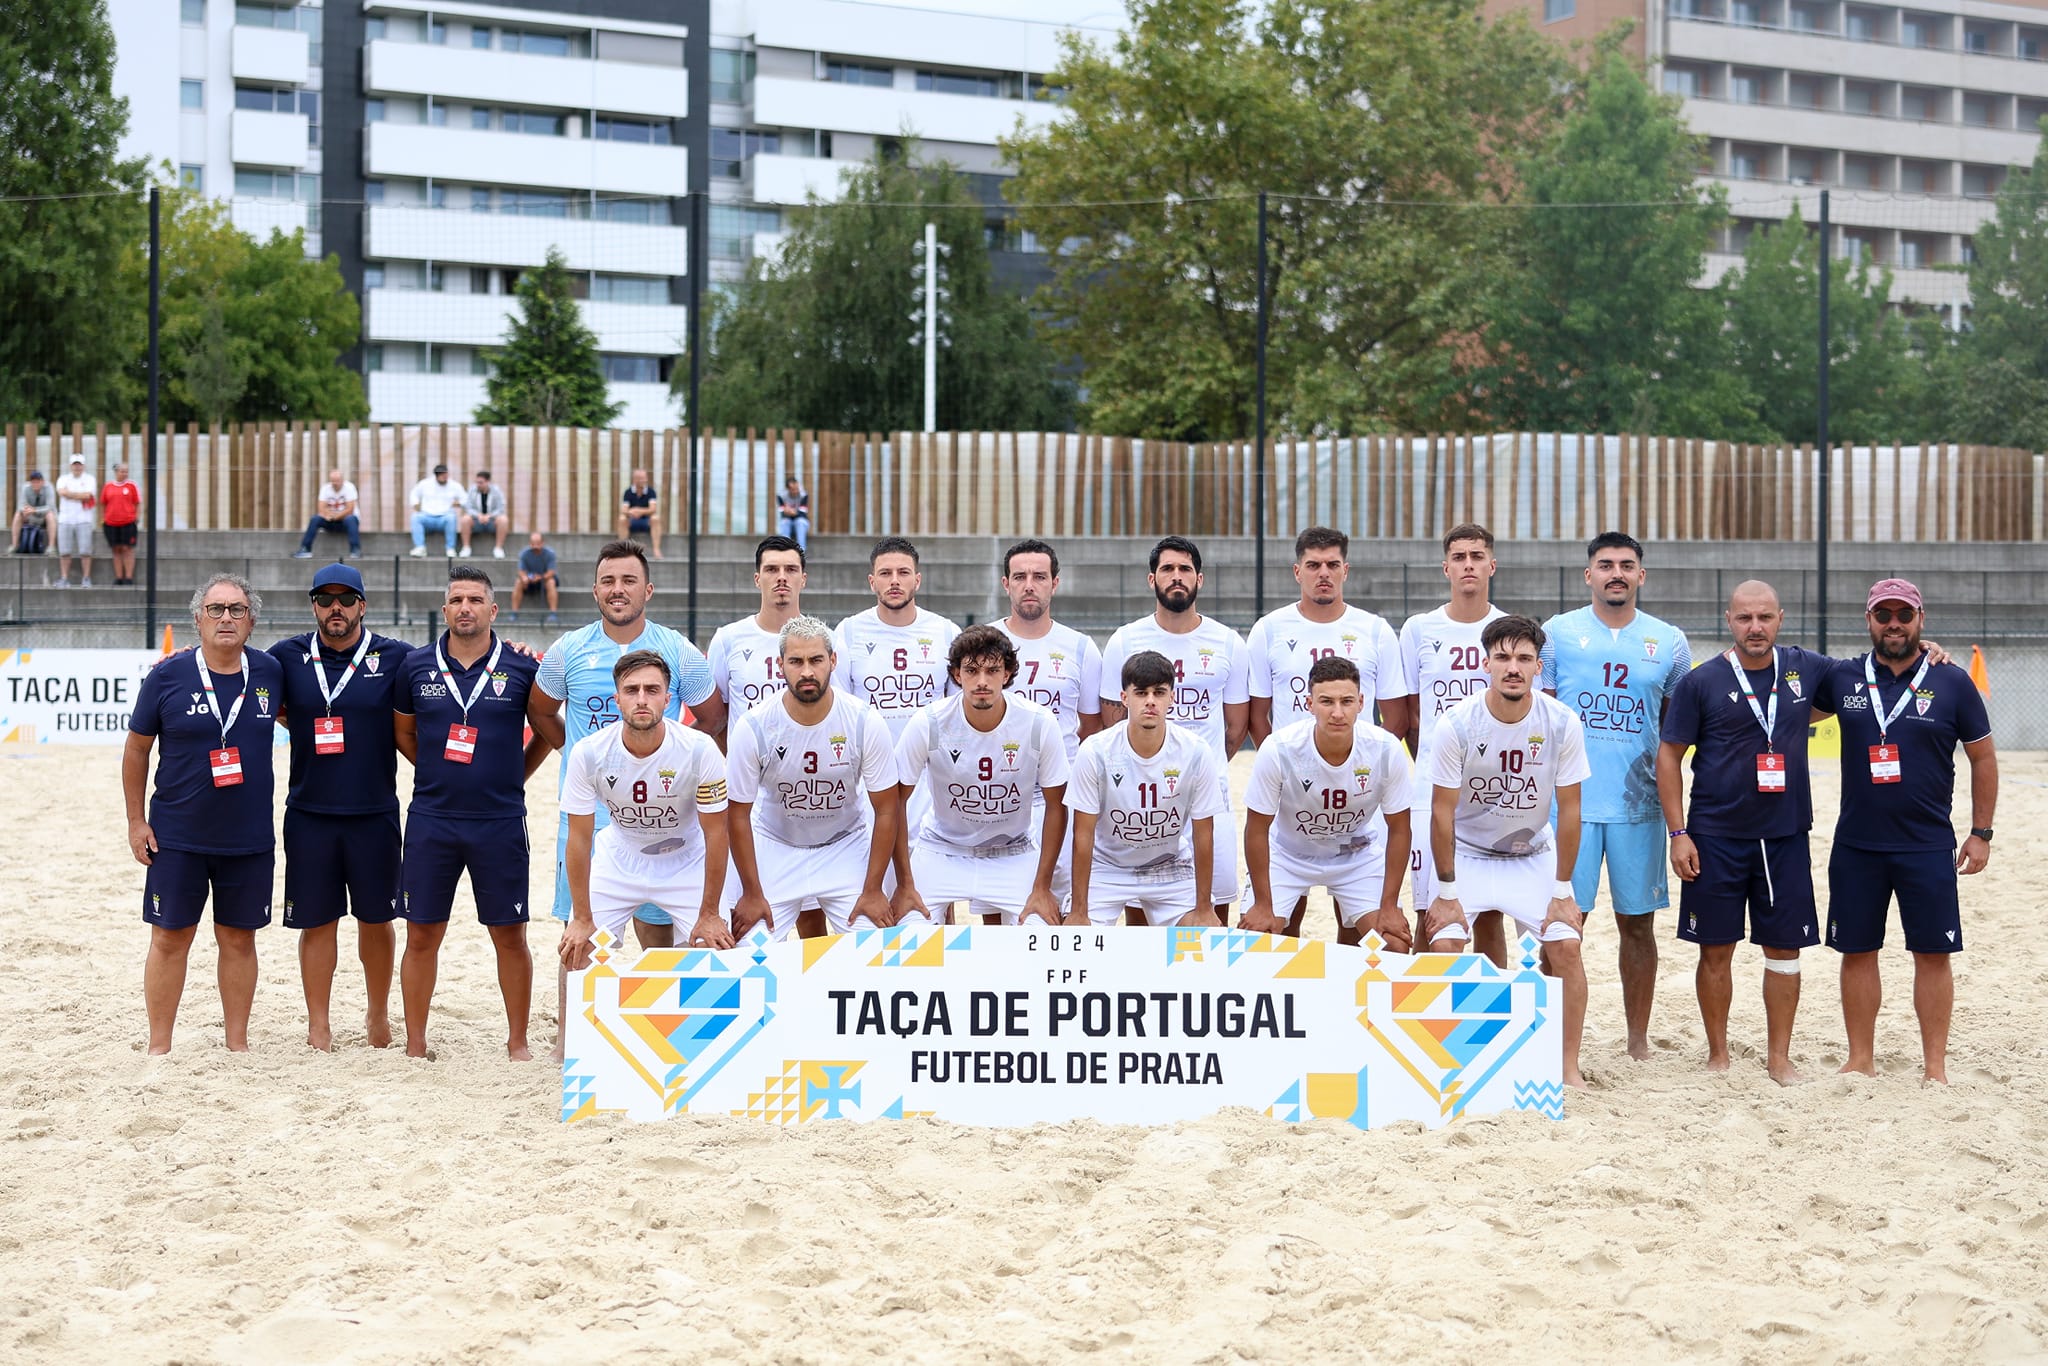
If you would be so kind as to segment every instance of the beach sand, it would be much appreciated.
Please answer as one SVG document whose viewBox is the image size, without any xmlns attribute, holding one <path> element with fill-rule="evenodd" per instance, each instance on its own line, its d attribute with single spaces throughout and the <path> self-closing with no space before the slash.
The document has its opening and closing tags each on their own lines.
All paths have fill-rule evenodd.
<svg viewBox="0 0 2048 1366">
<path fill-rule="evenodd" d="M 2008 756 L 1991 870 L 1966 882 L 1950 1089 L 1920 1086 L 1908 960 L 1891 931 L 1877 1080 L 1835 1077 L 1843 1042 L 1832 953 L 1809 952 L 1795 1057 L 1818 1081 L 1782 1091 L 1764 1077 L 1758 954 L 1738 953 L 1731 1074 L 1706 1075 L 1688 950 L 1665 938 L 1650 1062 L 1624 1057 L 1611 920 L 1598 912 L 1590 936 L 1589 1093 L 1571 1097 L 1562 1123 L 1525 1115 L 1470 1119 L 1442 1132 L 1283 1124 L 1243 1111 L 1156 1130 L 1085 1124 L 990 1132 L 921 1121 L 779 1130 L 741 1119 L 559 1125 L 556 1071 L 506 1062 L 490 950 L 464 894 L 444 954 L 430 1063 L 365 1047 L 352 930 L 344 928 L 332 1057 L 306 1049 L 293 934 L 265 930 L 251 1055 L 224 1052 L 209 933 L 199 935 L 174 1054 L 143 1055 L 141 870 L 125 853 L 116 749 L 49 749 L 1 758 L 0 1095 L 0 1359 L 244 1362 L 573 1360 L 635 1351 L 652 1360 L 1034 1360 L 1100 1353 L 1135 1359 L 1698 1359 L 1760 1361 L 2010 1360 L 2048 1357 L 2048 961 L 2040 951 L 2048 756 Z M 552 867 L 555 763 L 530 784 L 536 902 Z M 552 926 L 536 924 L 536 1049 L 553 1039 Z M 1837 782 L 1818 774 L 1815 862 L 1823 871 Z"/>
</svg>

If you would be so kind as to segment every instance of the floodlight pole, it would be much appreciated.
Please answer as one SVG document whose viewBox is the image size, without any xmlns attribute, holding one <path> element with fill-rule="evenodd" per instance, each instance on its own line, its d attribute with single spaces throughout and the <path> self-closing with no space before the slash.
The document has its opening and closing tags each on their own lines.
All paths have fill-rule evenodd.
<svg viewBox="0 0 2048 1366">
<path fill-rule="evenodd" d="M 923 340 L 924 356 L 923 431 L 932 434 L 936 429 L 936 361 L 938 277 L 936 223 L 929 221 L 924 226 L 923 244 L 924 260 Z"/>
</svg>

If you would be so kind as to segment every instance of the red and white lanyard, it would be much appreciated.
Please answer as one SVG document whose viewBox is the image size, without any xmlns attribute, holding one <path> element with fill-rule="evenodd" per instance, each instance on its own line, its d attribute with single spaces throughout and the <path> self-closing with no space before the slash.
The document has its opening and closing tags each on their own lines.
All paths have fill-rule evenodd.
<svg viewBox="0 0 2048 1366">
<path fill-rule="evenodd" d="M 1779 702 L 1778 692 L 1779 662 L 1775 645 L 1772 649 L 1772 681 L 1768 713 L 1758 702 L 1746 673 L 1733 649 L 1729 650 L 1724 657 L 1730 664 L 1750 709 L 1765 733 L 1768 752 L 1774 752 L 1774 734 Z"/>
<path fill-rule="evenodd" d="M 1880 728 L 1880 746 L 1886 745 L 1889 726 L 1899 718 L 1908 704 L 1918 692 L 1931 664 L 1931 656 L 1924 653 L 1920 664 L 1910 683 L 1888 714 L 1883 710 L 1871 653 L 1865 657 L 1865 679 L 1873 716 Z"/>
<path fill-rule="evenodd" d="M 438 639 L 435 644 L 436 658 L 440 673 L 452 699 L 456 701 L 462 711 L 462 724 L 466 727 L 468 723 L 468 713 L 489 683 L 503 647 L 503 642 L 494 636 L 494 647 L 467 699 L 462 697 L 452 673 L 449 668 Z"/>
<path fill-rule="evenodd" d="M 229 747 L 228 735 L 237 719 L 249 692 L 248 682 L 250 670 L 246 650 L 242 655 L 240 663 L 242 689 L 223 720 L 209 668 L 200 652 L 194 651 L 195 657 L 206 703 L 221 728 L 223 749 Z"/>
</svg>

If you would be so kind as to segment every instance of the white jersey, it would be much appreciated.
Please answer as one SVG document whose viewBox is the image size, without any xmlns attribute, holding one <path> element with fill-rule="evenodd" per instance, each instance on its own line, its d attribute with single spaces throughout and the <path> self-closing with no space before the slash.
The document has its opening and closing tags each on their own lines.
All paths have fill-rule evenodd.
<svg viewBox="0 0 2048 1366">
<path fill-rule="evenodd" d="M 715 689 L 726 702 L 731 715 L 750 710 L 768 697 L 778 696 L 787 686 L 779 661 L 779 631 L 763 630 L 753 615 L 718 628 L 707 652 Z"/>
<path fill-rule="evenodd" d="M 1102 652 L 1090 637 L 1070 627 L 1055 622 L 1045 636 L 1034 639 L 1021 638 L 1010 631 L 1008 617 L 993 623 L 1009 637 L 1017 650 L 1019 671 L 1009 690 L 1011 694 L 1039 704 L 1051 712 L 1060 731 L 1069 763 L 1078 751 L 1080 715 L 1099 714 L 1102 694 Z"/>
<path fill-rule="evenodd" d="M 1525 718 L 1512 724 L 1494 718 L 1483 692 L 1466 699 L 1442 715 L 1432 748 L 1432 785 L 1459 789 L 1461 796 L 1454 816 L 1457 852 L 1492 858 L 1523 857 L 1550 849 L 1554 834 L 1549 818 L 1557 788 L 1583 783 L 1590 775 L 1581 721 L 1572 708 L 1537 690 Z"/>
<path fill-rule="evenodd" d="M 653 754 L 642 758 L 627 750 L 625 723 L 616 721 L 574 744 L 567 759 L 560 802 L 561 811 L 570 815 L 594 815 L 602 807 L 610 821 L 595 833 L 594 850 L 645 856 L 667 855 L 684 850 L 702 856 L 703 837 L 697 813 L 710 814 L 727 809 L 726 760 L 709 737 L 672 719 L 663 718 L 663 742 Z"/>
<path fill-rule="evenodd" d="M 1121 703 L 1121 672 L 1128 657 L 1147 650 L 1163 654 L 1172 665 L 1175 679 L 1174 703 L 1169 720 L 1208 745 L 1216 762 L 1211 767 L 1217 784 L 1225 783 L 1228 760 L 1224 704 L 1248 703 L 1248 657 L 1244 639 L 1215 618 L 1203 617 L 1193 632 L 1172 634 L 1159 626 L 1155 617 L 1146 616 L 1117 629 L 1103 651 L 1100 686 L 1105 701 Z"/>
<path fill-rule="evenodd" d="M 1376 842 L 1381 824 L 1373 818 L 1383 810 L 1405 811 L 1410 803 L 1411 768 L 1404 743 L 1380 727 L 1362 721 L 1355 727 L 1350 755 L 1338 766 L 1325 762 L 1315 742 L 1316 721 L 1312 718 L 1290 723 L 1274 733 L 1256 753 L 1245 801 L 1248 809 L 1272 816 L 1271 845 L 1302 861 L 1318 864 L 1355 855 Z"/>
<path fill-rule="evenodd" d="M 1094 858 L 1096 865 L 1148 876 L 1192 876 L 1192 822 L 1205 817 L 1228 817 L 1230 808 L 1210 745 L 1187 729 L 1168 723 L 1160 751 L 1150 759 L 1141 758 L 1130 745 L 1128 720 L 1090 737 L 1079 749 L 1066 799 L 1071 811 L 1096 815 Z M 1219 842 L 1230 837 L 1229 830 L 1216 831 Z M 1228 896 L 1227 888 L 1214 888 L 1211 895 Z"/>
<path fill-rule="evenodd" d="M 752 804 L 754 828 L 784 845 L 811 849 L 834 843 L 867 829 L 871 804 L 863 794 L 885 791 L 897 784 L 893 741 L 880 715 L 868 705 L 835 690 L 831 709 L 822 723 L 804 726 L 789 713 L 786 697 L 771 697 L 743 716 L 729 736 L 727 762 L 731 800 Z"/>
<path fill-rule="evenodd" d="M 970 725 L 963 696 L 955 695 L 922 710 L 909 722 L 897 746 L 900 782 L 928 788 L 932 807 L 915 839 L 945 852 L 977 857 L 1007 856 L 1036 846 L 1041 827 L 1033 802 L 1040 788 L 1065 786 L 1070 766 L 1051 711 L 1025 699 L 1007 698 L 1003 716 L 988 733 Z"/>
<path fill-rule="evenodd" d="M 1246 643 L 1249 655 L 1249 691 L 1252 696 L 1272 699 L 1271 722 L 1273 730 L 1309 716 L 1307 677 L 1317 660 L 1331 656 L 1349 659 L 1359 670 L 1362 696 L 1368 700 L 1401 698 L 1408 692 L 1402 674 L 1398 638 L 1383 617 L 1349 605 L 1335 622 L 1323 623 L 1308 620 L 1295 602 L 1266 615 L 1255 624 Z"/>
<path fill-rule="evenodd" d="M 918 607 L 910 625 L 894 626 L 882 622 L 875 607 L 844 619 L 833 632 L 837 659 L 834 686 L 855 698 L 872 704 L 881 714 L 893 739 L 899 737 L 917 710 L 954 691 L 947 669 L 948 650 L 961 629 L 949 620 Z"/>
<path fill-rule="evenodd" d="M 1430 800 L 1429 787 L 1431 743 L 1439 718 L 1459 702 L 1486 690 L 1491 682 L 1484 668 L 1484 652 L 1479 640 L 1486 624 L 1507 613 L 1489 603 L 1486 615 L 1479 622 L 1458 622 L 1449 617 L 1447 605 L 1410 617 L 1399 633 L 1405 692 L 1418 697 L 1416 767 L 1426 780 L 1416 784 L 1414 801 L 1417 810 L 1426 810 Z"/>
</svg>

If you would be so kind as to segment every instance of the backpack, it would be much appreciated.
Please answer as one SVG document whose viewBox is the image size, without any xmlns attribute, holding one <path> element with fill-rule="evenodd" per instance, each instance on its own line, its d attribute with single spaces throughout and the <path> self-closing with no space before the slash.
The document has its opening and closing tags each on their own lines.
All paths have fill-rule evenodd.
<svg viewBox="0 0 2048 1366">
<path fill-rule="evenodd" d="M 40 555 L 46 553 L 48 547 L 47 532 L 44 524 L 37 522 L 23 523 L 15 553 L 30 555 Z"/>
</svg>

